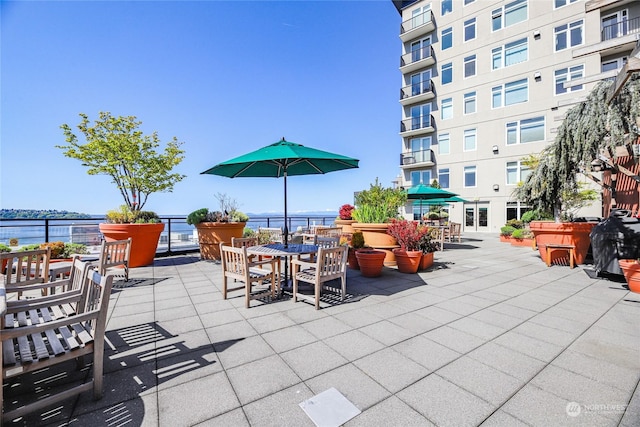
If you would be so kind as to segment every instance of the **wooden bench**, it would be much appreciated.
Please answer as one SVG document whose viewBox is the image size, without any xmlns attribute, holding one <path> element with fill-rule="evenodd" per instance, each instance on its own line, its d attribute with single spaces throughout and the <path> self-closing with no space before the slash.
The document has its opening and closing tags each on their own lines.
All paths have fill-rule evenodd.
<svg viewBox="0 0 640 427">
<path fill-rule="evenodd" d="M 57 295 L 7 303 L 5 293 L 0 291 L 0 339 L 2 343 L 0 354 L 0 362 L 3 383 L 12 378 L 41 370 L 55 364 L 75 359 L 79 362 L 85 354 L 93 354 L 93 376 L 88 382 L 68 387 L 59 392 L 40 399 L 35 399 L 30 403 L 5 412 L 5 403 L 2 388 L 0 386 L 0 398 L 3 412 L 1 421 L 3 424 L 37 410 L 43 409 L 84 391 L 93 390 L 94 399 L 102 396 L 103 370 L 104 336 L 109 298 L 113 279 L 112 275 L 102 276 L 90 269 L 83 267 L 82 291 L 77 293 L 72 289 Z M 71 310 L 64 309 L 72 306 Z"/>
<path fill-rule="evenodd" d="M 575 261 L 575 246 L 567 244 L 547 244 L 545 250 L 545 261 L 548 267 L 552 266 L 551 265 L 551 256 L 552 252 L 556 250 L 560 250 L 567 251 L 569 256 L 569 260 L 570 268 L 574 269 Z"/>
</svg>

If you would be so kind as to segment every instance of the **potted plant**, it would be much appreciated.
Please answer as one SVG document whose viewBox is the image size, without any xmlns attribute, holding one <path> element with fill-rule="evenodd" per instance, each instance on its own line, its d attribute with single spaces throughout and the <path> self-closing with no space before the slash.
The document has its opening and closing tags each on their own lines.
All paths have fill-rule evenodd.
<svg viewBox="0 0 640 427">
<path fill-rule="evenodd" d="M 340 207 L 339 212 L 338 218 L 336 218 L 335 223 L 336 225 L 341 227 L 343 233 L 352 233 L 355 231 L 352 226 L 353 223 L 356 222 L 352 217 L 352 211 L 355 209 L 353 205 L 345 204 Z"/>
<path fill-rule="evenodd" d="M 396 239 L 400 247 L 392 250 L 396 258 L 398 270 L 404 273 L 416 273 L 419 267 L 422 256 L 422 252 L 420 248 L 420 242 L 423 236 L 428 233 L 427 227 L 422 227 L 415 221 L 392 219 L 388 228 L 387 233 Z"/>
<path fill-rule="evenodd" d="M 370 189 L 359 192 L 355 197 L 356 206 L 352 213 L 352 217 L 357 221 L 352 224 L 354 230 L 362 232 L 367 246 L 386 252 L 385 265 L 390 266 L 396 265 L 395 256 L 392 251 L 398 244 L 395 238 L 387 233 L 388 226 L 391 219 L 399 217 L 399 208 L 405 204 L 407 196 L 406 192 L 399 188 L 395 189 L 382 187 L 377 178 L 375 183 L 370 185 Z"/>
<path fill-rule="evenodd" d="M 360 269 L 356 255 L 356 251 L 365 247 L 364 238 L 362 232 L 357 231 L 352 234 L 349 246 L 348 255 L 348 263 L 349 267 L 356 270 Z"/>
<path fill-rule="evenodd" d="M 439 230 L 434 227 L 429 227 L 427 232 L 422 235 L 419 242 L 419 248 L 422 253 L 422 256 L 420 261 L 419 270 L 425 270 L 433 265 L 434 261 L 434 252 L 439 249 L 439 245 L 437 241 L 437 237 L 439 234 Z"/>
<path fill-rule="evenodd" d="M 219 247 L 220 243 L 225 243 L 230 244 L 233 237 L 239 238 L 243 236 L 245 226 L 249 218 L 248 216 L 237 209 L 237 202 L 225 194 L 218 192 L 215 196 L 219 203 L 219 210 L 210 212 L 208 208 L 202 208 L 192 212 L 187 217 L 186 223 L 196 226 L 198 236 L 198 240 L 200 248 L 201 258 L 207 260 L 220 260 L 221 256 Z"/>
<path fill-rule="evenodd" d="M 55 241 L 53 242 L 46 242 L 39 245 L 35 245 L 34 249 L 36 248 L 43 249 L 50 248 L 50 255 L 51 257 L 50 262 L 70 261 L 75 254 L 88 254 L 89 252 L 86 245 L 77 243 L 65 243 L 61 241 Z"/>
<path fill-rule="evenodd" d="M 107 222 L 99 224 L 100 230 L 108 241 L 132 238 L 129 267 L 135 267 L 151 264 L 155 256 L 160 235 L 164 229 L 164 225 L 155 213 L 142 210 L 150 194 L 157 192 L 172 192 L 175 184 L 181 181 L 185 176 L 171 171 L 184 159 L 184 151 L 179 147 L 183 144 L 174 138 L 167 143 L 163 154 L 157 151 L 160 141 L 156 132 L 146 136 L 138 129 L 141 124 L 135 116 L 113 116 L 108 112 L 101 112 L 92 127 L 86 114 L 80 113 L 82 120 L 77 127 L 86 140 L 86 144 L 81 144 L 69 125 L 65 124 L 61 126 L 68 145 L 56 146 L 61 149 L 66 157 L 78 159 L 87 167 L 88 175 L 105 175 L 110 176 L 124 200 L 124 207 L 117 211 L 110 211 L 107 215 Z"/>
</svg>

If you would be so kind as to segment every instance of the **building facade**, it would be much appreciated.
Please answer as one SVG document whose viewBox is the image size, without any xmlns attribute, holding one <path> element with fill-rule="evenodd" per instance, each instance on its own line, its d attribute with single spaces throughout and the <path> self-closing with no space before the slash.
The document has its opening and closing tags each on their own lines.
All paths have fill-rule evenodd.
<svg viewBox="0 0 640 427">
<path fill-rule="evenodd" d="M 523 161 L 530 154 L 538 153 L 553 140 L 567 110 L 585 98 L 598 81 L 616 76 L 637 44 L 640 33 L 640 2 L 631 0 L 519 0 L 507 1 L 485 0 L 418 0 L 393 2 L 401 16 L 400 38 L 402 45 L 400 68 L 402 79 L 399 99 L 402 111 L 400 127 L 401 146 L 400 167 L 397 185 L 407 188 L 419 184 L 429 185 L 436 179 L 440 186 L 460 195 L 466 201 L 444 205 L 451 221 L 462 223 L 464 232 L 498 232 L 508 219 L 518 218 L 529 209 L 514 197 L 513 192 L 529 171 Z M 417 218 L 429 208 L 410 201 L 405 208 L 406 218 Z M 602 216 L 601 204 L 597 203 L 583 215 Z"/>
</svg>

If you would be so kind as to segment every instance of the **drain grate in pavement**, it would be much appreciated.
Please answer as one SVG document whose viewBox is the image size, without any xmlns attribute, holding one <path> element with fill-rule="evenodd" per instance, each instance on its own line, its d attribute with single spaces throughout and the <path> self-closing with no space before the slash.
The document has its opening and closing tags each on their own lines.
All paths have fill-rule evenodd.
<svg viewBox="0 0 640 427">
<path fill-rule="evenodd" d="M 299 405 L 314 423 L 317 427 L 337 427 L 345 423 L 352 418 L 358 415 L 361 411 L 336 389 L 333 387 L 300 403 Z"/>
</svg>

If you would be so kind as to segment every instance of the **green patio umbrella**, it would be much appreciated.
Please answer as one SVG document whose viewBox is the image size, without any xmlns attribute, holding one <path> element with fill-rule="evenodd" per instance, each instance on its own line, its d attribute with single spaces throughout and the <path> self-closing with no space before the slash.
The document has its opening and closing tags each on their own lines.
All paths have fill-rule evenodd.
<svg viewBox="0 0 640 427">
<path fill-rule="evenodd" d="M 284 177 L 284 241 L 286 246 L 288 240 L 287 195 L 287 176 L 320 174 L 358 167 L 359 160 L 344 156 L 308 147 L 295 143 L 287 141 L 283 137 L 281 141 L 277 142 L 236 158 L 220 163 L 205 171 L 201 174 L 213 174 L 232 178 L 239 177 Z"/>
<path fill-rule="evenodd" d="M 417 200 L 413 202 L 413 206 L 428 205 L 426 206 L 438 205 L 442 205 L 450 203 L 459 202 L 466 202 L 468 201 L 458 196 L 454 196 L 447 198 L 438 198 L 423 200 Z"/>
<path fill-rule="evenodd" d="M 420 185 L 413 186 L 407 190 L 407 199 L 416 199 L 420 200 L 420 220 L 422 220 L 422 201 L 432 199 L 449 198 L 454 197 L 459 195 L 442 189 L 429 186 L 422 184 L 418 184 Z"/>
</svg>

